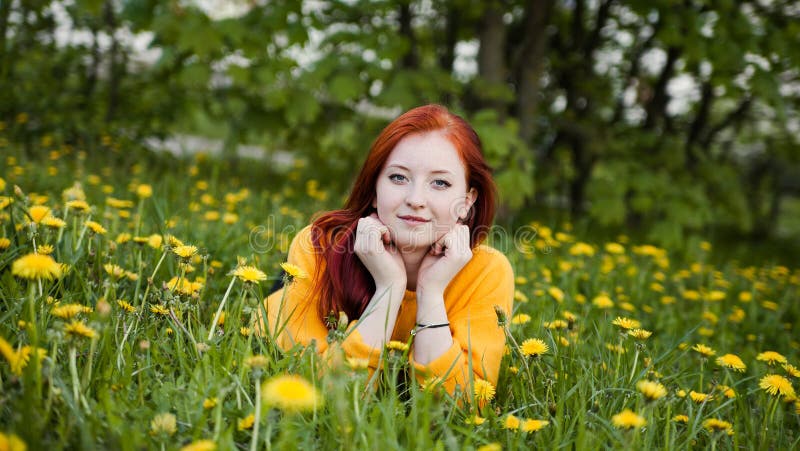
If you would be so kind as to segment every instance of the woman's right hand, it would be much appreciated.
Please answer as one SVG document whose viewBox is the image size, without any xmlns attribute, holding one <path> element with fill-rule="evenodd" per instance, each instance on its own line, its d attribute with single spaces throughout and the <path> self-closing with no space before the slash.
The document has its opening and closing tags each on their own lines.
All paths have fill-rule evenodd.
<svg viewBox="0 0 800 451">
<path fill-rule="evenodd" d="M 392 242 L 389 230 L 380 220 L 375 212 L 368 217 L 360 218 L 357 226 L 354 251 L 373 277 L 377 288 L 387 288 L 393 285 L 402 285 L 404 289 L 407 281 L 405 269 L 401 255 Z"/>
</svg>

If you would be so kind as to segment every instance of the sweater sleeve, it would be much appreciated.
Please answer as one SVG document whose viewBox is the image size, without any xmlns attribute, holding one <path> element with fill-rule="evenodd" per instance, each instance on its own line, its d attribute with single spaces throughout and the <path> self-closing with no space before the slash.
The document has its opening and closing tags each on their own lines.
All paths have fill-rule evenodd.
<svg viewBox="0 0 800 451">
<path fill-rule="evenodd" d="M 477 274 L 467 274 L 475 278 L 470 285 L 471 289 L 455 295 L 467 297 L 456 301 L 456 306 L 447 305 L 447 312 L 453 341 L 451 347 L 439 357 L 425 366 L 414 361 L 413 351 L 409 358 L 415 369 L 417 379 L 421 382 L 430 377 L 438 377 L 448 392 L 454 394 L 458 386 L 463 391 L 470 385 L 471 378 L 487 380 L 496 386 L 499 374 L 500 364 L 505 351 L 505 334 L 503 328 L 499 326 L 495 306 L 499 307 L 509 316 L 512 309 L 514 286 L 513 269 L 505 256 L 497 250 L 488 251 L 489 260 Z"/>
<path fill-rule="evenodd" d="M 284 352 L 299 344 L 307 347 L 314 343 L 317 351 L 322 355 L 323 359 L 338 359 L 334 349 L 330 348 L 327 341 L 328 329 L 317 314 L 317 295 L 314 289 L 318 260 L 311 238 L 311 225 L 300 231 L 290 245 L 287 261 L 300 267 L 308 274 L 307 278 L 295 280 L 268 296 L 264 303 L 267 314 L 270 335 Z M 368 359 L 370 368 L 377 368 L 380 351 L 366 345 L 355 327 L 355 320 L 350 325 L 341 346 L 346 356 L 361 359 Z"/>
</svg>

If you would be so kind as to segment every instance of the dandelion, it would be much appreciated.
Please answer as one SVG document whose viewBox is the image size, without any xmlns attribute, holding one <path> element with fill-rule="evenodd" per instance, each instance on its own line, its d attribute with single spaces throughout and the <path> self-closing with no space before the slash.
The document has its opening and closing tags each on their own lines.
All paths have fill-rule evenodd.
<svg viewBox="0 0 800 451">
<path fill-rule="evenodd" d="M 716 360 L 717 365 L 740 372 L 744 372 L 746 370 L 746 366 L 742 360 L 737 356 L 733 354 L 726 354 L 719 357 Z"/>
<path fill-rule="evenodd" d="M 42 220 L 40 224 L 53 229 L 60 229 L 66 226 L 66 222 L 62 219 L 51 216 L 48 216 Z"/>
<path fill-rule="evenodd" d="M 218 403 L 218 398 L 214 397 L 210 397 L 212 398 L 208 398 L 204 399 L 203 403 L 203 407 L 206 411 L 207 410 L 214 408 Z"/>
<path fill-rule="evenodd" d="M 250 327 L 242 326 L 239 331 L 240 335 L 244 336 L 242 337 L 247 337 L 251 335 L 252 334 L 252 330 Z"/>
<path fill-rule="evenodd" d="M 24 346 L 16 350 L 4 339 L 0 336 L 0 353 L 6 360 L 9 364 L 12 373 L 18 376 L 21 376 L 23 370 L 29 362 L 32 349 L 30 346 Z M 40 359 L 45 356 L 45 351 L 40 348 L 38 350 L 37 357 Z"/>
<path fill-rule="evenodd" d="M 6 249 L 10 247 L 11 243 L 10 239 L 4 237 L 0 237 L 0 251 L 6 250 Z"/>
<path fill-rule="evenodd" d="M 569 326 L 567 322 L 563 320 L 558 319 L 551 322 L 546 322 L 544 323 L 544 327 L 553 330 L 565 329 Z"/>
<path fill-rule="evenodd" d="M 712 432 L 724 431 L 729 435 L 733 435 L 734 431 L 733 430 L 732 424 L 726 421 L 714 418 L 710 418 L 703 421 L 703 427 Z"/>
<path fill-rule="evenodd" d="M 554 287 L 549 287 L 547 291 L 549 295 L 553 297 L 556 301 L 560 303 L 563 302 L 564 298 L 564 291 L 557 287 L 552 286 Z"/>
<path fill-rule="evenodd" d="M 107 230 L 100 224 L 94 221 L 89 220 L 91 221 L 86 221 L 85 225 L 95 233 L 99 235 L 103 235 L 107 233 Z"/>
<path fill-rule="evenodd" d="M 726 385 L 721 384 L 716 387 L 726 398 L 731 399 L 736 398 L 736 394 L 734 389 Z"/>
<path fill-rule="evenodd" d="M 47 244 L 43 244 L 37 248 L 37 252 L 40 254 L 45 255 L 50 255 L 54 251 L 54 247 L 51 245 Z"/>
<path fill-rule="evenodd" d="M 645 340 L 651 336 L 653 332 L 646 330 L 636 328 L 638 329 L 629 330 L 627 334 L 638 340 Z"/>
<path fill-rule="evenodd" d="M 498 443 L 495 442 L 487 444 L 481 446 L 476 449 L 476 451 L 502 451 L 502 446 Z"/>
<path fill-rule="evenodd" d="M 50 280 L 61 277 L 62 273 L 61 267 L 51 256 L 32 253 L 19 258 L 12 263 L 12 274 L 19 277 L 27 279 L 45 279 Z"/>
<path fill-rule="evenodd" d="M 72 321 L 71 323 L 65 326 L 64 331 L 69 335 L 78 338 L 82 337 L 85 338 L 94 338 L 97 336 L 97 332 L 93 329 L 87 326 L 81 321 Z"/>
<path fill-rule="evenodd" d="M 367 369 L 369 365 L 369 359 L 363 358 L 347 357 L 346 360 L 347 365 L 349 366 L 351 370 L 360 370 Z"/>
<path fill-rule="evenodd" d="M 167 316 L 165 315 L 169 315 L 169 310 L 163 305 L 160 304 L 150 305 L 150 311 L 155 314 Z"/>
<path fill-rule="evenodd" d="M 409 349 L 408 344 L 400 341 L 392 340 L 385 344 L 387 350 L 392 351 L 392 350 L 396 350 L 401 352 L 405 352 Z"/>
<path fill-rule="evenodd" d="M 782 355 L 776 352 L 772 351 L 765 351 L 757 355 L 756 360 L 765 362 L 769 365 L 772 365 L 776 363 L 785 364 L 787 363 L 787 359 Z"/>
<path fill-rule="evenodd" d="M 256 355 L 250 357 L 245 360 L 245 365 L 253 369 L 262 369 L 266 367 L 268 363 L 268 359 L 262 355 Z"/>
<path fill-rule="evenodd" d="M 123 268 L 119 266 L 114 264 L 110 263 L 103 265 L 105 272 L 114 279 L 118 280 L 125 276 L 126 272 Z"/>
<path fill-rule="evenodd" d="M 799 369 L 792 365 L 787 363 L 782 366 L 783 368 L 787 373 L 789 375 L 795 378 L 800 378 L 800 369 Z"/>
<path fill-rule="evenodd" d="M 545 420 L 525 419 L 521 425 L 521 430 L 524 432 L 535 432 L 549 425 L 549 421 Z"/>
<path fill-rule="evenodd" d="M 694 391 L 695 390 L 691 390 L 689 394 L 690 398 L 696 403 L 700 403 L 707 402 L 713 400 L 713 395 Z"/>
<path fill-rule="evenodd" d="M 477 379 L 474 383 L 474 394 L 476 399 L 480 402 L 486 402 L 490 401 L 494 398 L 495 394 L 495 388 L 492 383 L 486 380 L 481 379 Z"/>
<path fill-rule="evenodd" d="M 632 319 L 624 317 L 618 317 L 612 321 L 612 324 L 627 330 L 636 329 L 641 327 L 641 323 L 637 320 Z"/>
<path fill-rule="evenodd" d="M 666 396 L 667 392 L 665 387 L 660 383 L 654 381 L 646 380 L 641 380 L 636 384 L 636 388 L 643 394 L 646 399 L 651 401 L 659 399 Z"/>
<path fill-rule="evenodd" d="M 633 428 L 642 427 L 646 424 L 646 420 L 641 416 L 635 413 L 629 409 L 625 409 L 619 413 L 612 416 L 612 423 L 615 427 L 622 428 Z"/>
<path fill-rule="evenodd" d="M 146 184 L 140 184 L 136 189 L 136 194 L 139 198 L 143 199 L 151 197 L 153 193 L 152 187 L 150 185 Z"/>
<path fill-rule="evenodd" d="M 181 448 L 181 451 L 213 451 L 217 449 L 217 444 L 212 440 L 206 439 L 201 440 L 197 440 Z"/>
<path fill-rule="evenodd" d="M 71 319 L 81 313 L 91 313 L 93 308 L 79 304 L 65 304 L 63 305 L 59 305 L 53 308 L 51 311 L 53 315 L 62 319 Z"/>
<path fill-rule="evenodd" d="M 516 315 L 514 315 L 511 320 L 511 324 L 514 325 L 519 325 L 528 323 L 531 319 L 530 315 L 522 313 Z"/>
<path fill-rule="evenodd" d="M 699 353 L 704 357 L 711 357 L 715 355 L 717 353 L 713 349 L 705 345 L 701 344 L 697 344 L 691 348 L 693 350 Z"/>
<path fill-rule="evenodd" d="M 322 404 L 322 397 L 318 390 L 303 378 L 296 375 L 281 375 L 273 378 L 262 384 L 261 390 L 264 401 L 267 405 L 276 407 L 284 411 L 295 412 L 314 410 Z"/>
<path fill-rule="evenodd" d="M 83 200 L 79 200 L 74 200 L 66 201 L 65 205 L 68 209 L 72 209 L 77 211 L 81 213 L 87 213 L 92 209 L 87 202 Z"/>
<path fill-rule="evenodd" d="M 281 268 L 285 271 L 290 282 L 296 279 L 307 279 L 308 275 L 303 269 L 296 265 L 286 262 L 280 264 Z"/>
<path fill-rule="evenodd" d="M 530 338 L 523 341 L 520 348 L 522 355 L 527 356 L 539 357 L 540 356 L 547 353 L 549 350 L 548 346 L 543 340 L 535 338 Z"/>
<path fill-rule="evenodd" d="M 251 414 L 237 421 L 237 430 L 242 431 L 247 430 L 252 428 L 255 422 L 255 414 Z"/>
<path fill-rule="evenodd" d="M 16 435 L 12 433 L 7 434 L 0 432 L 0 450 L 7 451 L 26 451 L 27 446 L 23 440 Z"/>
<path fill-rule="evenodd" d="M 176 416 L 171 413 L 160 413 L 155 416 L 151 422 L 150 433 L 152 435 L 162 435 L 170 436 L 174 435 L 177 430 L 177 423 Z"/>
<path fill-rule="evenodd" d="M 485 423 L 486 419 L 477 415 L 473 415 L 473 416 L 468 417 L 465 419 L 465 423 L 473 425 L 478 426 Z"/>
<path fill-rule="evenodd" d="M 259 281 L 266 280 L 267 277 L 265 273 L 253 266 L 238 266 L 231 274 L 236 277 L 237 277 L 244 282 L 249 283 L 258 283 Z"/>
<path fill-rule="evenodd" d="M 689 419 L 687 415 L 683 414 L 677 414 L 679 415 L 675 415 L 672 419 L 673 422 L 688 423 Z"/>
<path fill-rule="evenodd" d="M 790 398 L 796 395 L 790 381 L 782 376 L 774 374 L 770 374 L 763 377 L 759 382 L 759 386 L 773 396 L 782 395 Z"/>
<path fill-rule="evenodd" d="M 172 249 L 173 253 L 183 259 L 188 259 L 192 257 L 197 253 L 198 249 L 195 245 L 178 245 Z M 169 237 L 172 238 L 174 237 Z"/>
<path fill-rule="evenodd" d="M 31 222 L 37 224 L 50 215 L 51 210 L 48 206 L 36 205 L 30 208 L 28 212 Z"/>
<path fill-rule="evenodd" d="M 520 419 L 512 414 L 508 414 L 505 418 L 503 424 L 503 428 L 511 430 L 518 430 L 520 426 Z"/>
<path fill-rule="evenodd" d="M 592 304 L 596 307 L 602 309 L 606 309 L 610 308 L 614 306 L 614 304 L 610 297 L 604 294 L 601 294 L 592 299 Z"/>
</svg>

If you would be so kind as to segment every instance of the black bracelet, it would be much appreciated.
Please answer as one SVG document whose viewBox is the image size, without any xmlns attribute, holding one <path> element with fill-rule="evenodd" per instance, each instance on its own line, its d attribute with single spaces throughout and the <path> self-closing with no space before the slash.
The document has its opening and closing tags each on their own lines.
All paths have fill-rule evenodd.
<svg viewBox="0 0 800 451">
<path fill-rule="evenodd" d="M 416 335 L 419 331 L 426 329 L 431 329 L 438 328 L 447 327 L 451 324 L 448 321 L 447 323 L 435 324 L 421 324 L 417 323 L 415 327 L 411 330 L 410 334 L 412 337 Z"/>
</svg>

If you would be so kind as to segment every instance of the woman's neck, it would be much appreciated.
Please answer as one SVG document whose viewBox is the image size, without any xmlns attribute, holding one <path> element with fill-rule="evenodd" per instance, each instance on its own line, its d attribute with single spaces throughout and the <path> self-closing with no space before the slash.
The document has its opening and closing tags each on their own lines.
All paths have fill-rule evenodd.
<svg viewBox="0 0 800 451">
<path fill-rule="evenodd" d="M 402 259 L 404 263 L 406 273 L 407 283 L 406 289 L 412 291 L 416 291 L 417 276 L 422 261 L 428 252 L 428 249 L 419 249 L 407 252 L 401 252 Z"/>
</svg>

